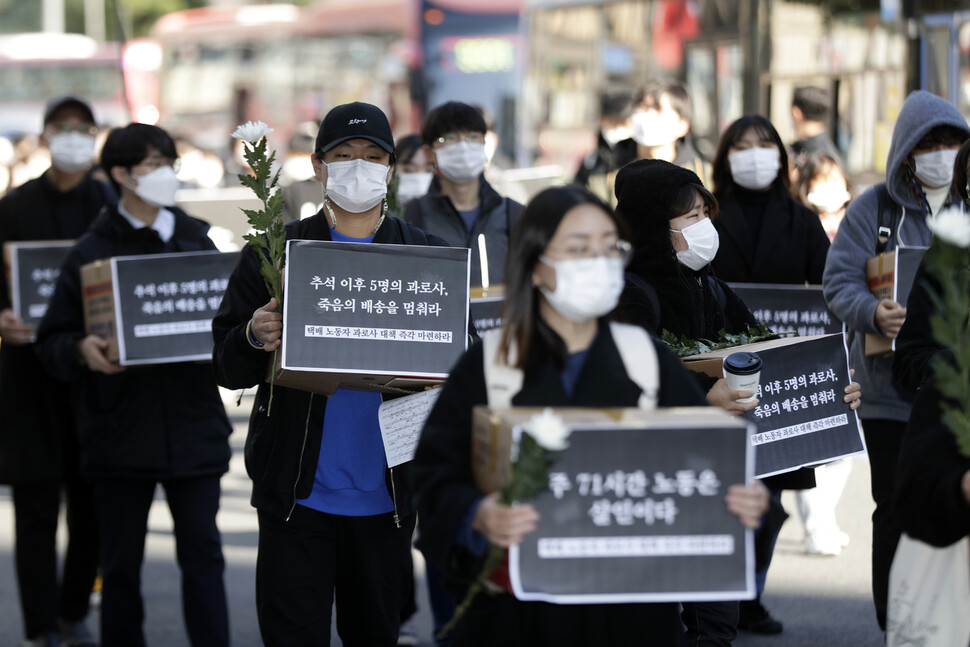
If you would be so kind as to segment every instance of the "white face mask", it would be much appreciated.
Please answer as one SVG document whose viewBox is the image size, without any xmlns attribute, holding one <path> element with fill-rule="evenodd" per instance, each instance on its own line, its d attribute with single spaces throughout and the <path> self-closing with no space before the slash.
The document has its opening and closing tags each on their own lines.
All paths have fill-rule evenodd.
<svg viewBox="0 0 970 647">
<path fill-rule="evenodd" d="M 602 257 L 556 261 L 552 261 L 542 256 L 540 260 L 554 269 L 556 278 L 556 287 L 554 291 L 540 285 L 539 289 L 553 308 L 570 321 L 580 323 L 595 319 L 610 312 L 616 307 L 624 286 L 624 263 L 623 259 Z"/>
<path fill-rule="evenodd" d="M 922 185 L 929 188 L 941 188 L 950 185 L 957 151 L 952 149 L 944 149 L 914 156 L 915 166 L 915 176 Z"/>
<path fill-rule="evenodd" d="M 461 141 L 454 144 L 450 144 L 434 150 L 438 170 L 448 179 L 459 184 L 464 184 L 477 180 L 484 168 L 487 161 L 487 157 L 484 144 L 477 144 Z"/>
<path fill-rule="evenodd" d="M 834 182 L 825 182 L 816 185 L 810 190 L 806 197 L 807 201 L 818 209 L 821 213 L 834 213 L 844 206 L 849 200 L 851 196 L 842 183 Z"/>
<path fill-rule="evenodd" d="M 361 159 L 325 163 L 327 170 L 327 179 L 324 194 L 342 209 L 350 213 L 362 213 L 375 207 L 383 200 L 387 192 L 387 183 L 390 167 Z"/>
<path fill-rule="evenodd" d="M 621 141 L 623 141 L 632 137 L 632 128 L 621 126 L 618 127 L 602 130 L 601 133 L 604 139 L 610 146 L 614 146 Z"/>
<path fill-rule="evenodd" d="M 433 178 L 433 173 L 427 172 L 414 172 L 410 173 L 401 173 L 398 178 L 397 201 L 399 205 L 403 205 L 412 200 L 424 196 L 427 192 Z"/>
<path fill-rule="evenodd" d="M 669 111 L 663 113 L 655 110 L 638 112 L 633 115 L 632 122 L 633 138 L 638 144 L 648 147 L 656 147 L 671 144 L 679 138 L 680 120 L 676 113 Z"/>
<path fill-rule="evenodd" d="M 761 190 L 767 188 L 777 177 L 779 170 L 779 150 L 774 147 L 769 148 L 755 147 L 729 153 L 728 160 L 731 174 L 735 183 L 744 188 L 751 190 Z"/>
<path fill-rule="evenodd" d="M 131 188 L 145 203 L 157 208 L 173 205 L 175 201 L 175 194 L 181 183 L 172 166 L 163 166 L 143 176 L 133 176 L 137 181 L 137 186 Z"/>
<path fill-rule="evenodd" d="M 95 141 L 95 136 L 74 132 L 62 134 L 58 134 L 48 137 L 48 146 L 53 166 L 64 173 L 76 173 L 86 169 L 90 166 L 94 157 Z"/>
<path fill-rule="evenodd" d="M 706 218 L 681 230 L 670 229 L 671 232 L 678 232 L 683 235 L 689 248 L 676 253 L 679 262 L 697 272 L 711 262 L 715 257 L 719 247 L 719 235 L 710 218 Z"/>
</svg>

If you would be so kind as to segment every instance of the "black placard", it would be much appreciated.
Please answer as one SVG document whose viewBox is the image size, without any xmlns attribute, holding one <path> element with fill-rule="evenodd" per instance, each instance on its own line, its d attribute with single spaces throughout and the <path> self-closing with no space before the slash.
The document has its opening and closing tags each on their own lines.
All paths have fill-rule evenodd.
<svg viewBox="0 0 970 647">
<path fill-rule="evenodd" d="M 120 314 L 119 333 L 119 351 L 122 364 L 154 363 L 161 359 L 168 362 L 210 359 L 213 345 L 211 323 L 221 302 L 230 275 L 238 258 L 238 252 L 219 253 L 207 252 L 119 257 L 111 259 L 115 275 L 115 307 Z"/>
<path fill-rule="evenodd" d="M 470 313 L 476 332 L 480 335 L 489 330 L 500 328 L 502 323 L 502 310 L 504 299 L 499 297 L 491 298 L 472 299 L 470 303 Z"/>
<path fill-rule="evenodd" d="M 286 370 L 348 372 L 409 376 L 445 377 L 467 345 L 469 253 L 466 248 L 350 243 L 323 241 L 289 241 L 287 247 L 282 368 Z"/>
<path fill-rule="evenodd" d="M 894 300 L 905 307 L 919 267 L 923 257 L 927 250 L 927 247 L 914 247 L 910 248 L 896 248 L 894 279 Z"/>
<path fill-rule="evenodd" d="M 771 330 L 781 333 L 793 333 L 799 336 L 809 336 L 842 332 L 842 323 L 828 308 L 823 295 L 821 286 L 741 283 L 729 283 L 730 287 L 745 303 L 758 321 L 764 322 Z"/>
<path fill-rule="evenodd" d="M 726 508 L 724 498 L 729 484 L 746 482 L 748 460 L 747 429 L 742 426 L 690 426 L 643 429 L 590 426 L 572 430 L 569 449 L 550 471 L 550 488 L 531 502 L 541 514 L 537 529 L 510 551 L 510 574 L 518 598 L 565 603 L 672 601 L 750 598 L 753 594 L 752 536 Z"/>
<path fill-rule="evenodd" d="M 750 438 L 756 452 L 755 468 L 758 476 L 765 476 L 825 462 L 863 451 L 863 445 L 857 416 L 843 400 L 845 387 L 850 383 L 847 353 L 842 334 L 837 334 L 784 346 L 756 351 L 763 361 L 758 391 L 759 405 L 743 415 L 757 425 L 757 432 Z"/>
<path fill-rule="evenodd" d="M 72 242 L 56 243 L 31 243 L 12 244 L 11 257 L 11 285 L 13 289 L 11 295 L 12 309 L 25 323 L 37 326 L 46 312 L 49 301 L 53 294 L 60 269 L 72 246 Z"/>
</svg>

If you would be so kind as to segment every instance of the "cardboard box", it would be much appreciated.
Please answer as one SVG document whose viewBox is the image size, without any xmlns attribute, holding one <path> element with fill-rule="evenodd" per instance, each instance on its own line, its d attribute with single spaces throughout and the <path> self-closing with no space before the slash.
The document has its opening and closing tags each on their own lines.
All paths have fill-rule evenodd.
<svg viewBox="0 0 970 647">
<path fill-rule="evenodd" d="M 211 360 L 212 348 L 211 322 L 221 302 L 230 275 L 238 258 L 238 252 L 223 253 L 209 252 L 131 256 L 104 259 L 82 266 L 81 275 L 85 325 L 87 333 L 99 335 L 109 341 L 107 358 L 122 365 L 132 365 Z"/>
<path fill-rule="evenodd" d="M 748 352 L 757 353 L 765 350 L 784 347 L 826 337 L 829 335 L 816 335 L 804 337 L 787 337 L 717 350 L 702 354 L 694 355 L 682 358 L 682 362 L 688 369 L 718 378 L 724 377 L 722 367 L 723 359 L 734 352 Z"/>
<path fill-rule="evenodd" d="M 899 303 L 905 307 L 917 271 L 927 247 L 903 247 L 869 258 L 866 264 L 867 283 L 870 291 L 879 299 L 888 299 Z M 879 334 L 866 334 L 865 343 L 865 354 L 868 356 L 889 354 L 895 351 L 895 340 Z"/>
<path fill-rule="evenodd" d="M 26 323 L 37 326 L 44 315 L 54 290 L 61 266 L 74 243 L 72 239 L 43 241 L 11 242 L 4 243 L 3 252 L 4 272 L 13 312 Z"/>
<path fill-rule="evenodd" d="M 420 390 L 424 386 L 442 381 L 466 348 L 468 328 L 469 249 L 459 248 L 401 245 L 305 241 L 288 241 L 284 283 L 283 340 L 266 380 L 282 386 L 330 395 L 339 387 L 396 392 Z"/>
<path fill-rule="evenodd" d="M 472 466 L 476 486 L 485 493 L 496 491 L 507 481 L 511 473 L 511 461 L 514 429 L 545 409 L 518 407 L 494 410 L 481 404 L 473 409 Z M 599 409 L 585 408 L 553 408 L 554 413 L 562 417 L 566 424 L 573 427 L 606 424 L 632 428 L 653 429 L 670 427 L 723 425 L 745 427 L 747 422 L 737 417 L 728 415 L 719 408 L 709 407 L 691 407 L 648 410 L 636 408 Z"/>
<path fill-rule="evenodd" d="M 470 288 L 470 317 L 478 335 L 489 330 L 501 327 L 502 319 L 502 309 L 504 301 L 504 286 L 493 286 L 489 288 L 474 287 Z"/>
</svg>

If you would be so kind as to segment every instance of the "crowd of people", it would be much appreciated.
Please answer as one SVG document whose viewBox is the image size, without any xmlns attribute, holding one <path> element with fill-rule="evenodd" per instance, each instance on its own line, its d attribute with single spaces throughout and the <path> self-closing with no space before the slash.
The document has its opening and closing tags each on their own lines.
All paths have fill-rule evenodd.
<svg viewBox="0 0 970 647">
<path fill-rule="evenodd" d="M 940 545 L 967 535 L 970 524 L 970 469 L 941 423 L 930 358 L 939 352 L 927 324 L 936 304 L 919 283 L 908 305 L 874 297 L 866 282 L 866 259 L 886 250 L 930 244 L 928 218 L 966 201 L 970 128 L 954 106 L 924 91 L 910 95 L 898 116 L 884 182 L 855 197 L 838 149 L 825 132 L 832 106 L 821 88 L 798 88 L 791 109 L 798 140 L 786 147 L 772 122 L 759 114 L 740 117 L 725 130 L 710 163 L 691 141 L 691 98 L 680 84 L 666 81 L 603 96 L 598 149 L 583 159 L 573 185 L 543 190 L 524 205 L 499 193 L 487 179 L 490 129 L 481 109 L 454 100 L 429 109 L 419 132 L 396 138 L 383 111 L 361 101 L 333 107 L 317 125 L 299 129 L 289 144 L 290 177 L 283 190 L 289 239 L 470 248 L 470 285 L 505 287 L 501 328 L 477 335 L 453 368 L 426 423 L 413 461 L 388 468 L 377 415 L 383 394 L 343 388 L 328 396 L 266 383 L 267 363 L 282 344 L 283 314 L 262 279 L 260 251 L 244 247 L 213 322 L 213 365 L 181 362 L 124 368 L 109 360 L 106 340 L 85 331 L 80 267 L 113 256 L 213 250 L 206 223 L 176 208 L 178 149 L 160 127 L 134 124 L 111 131 L 95 161 L 96 118 L 83 98 L 63 97 L 49 102 L 40 141 L 50 150 L 52 168 L 0 200 L 0 243 L 74 239 L 44 318 L 36 328 L 15 315 L 6 284 L 0 284 L 0 398 L 9 412 L 0 427 L 0 481 L 11 485 L 15 515 L 15 551 L 25 647 L 145 646 L 141 578 L 148 510 L 160 483 L 173 518 L 186 631 L 194 647 L 229 645 L 223 554 L 216 519 L 222 475 L 228 470 L 230 426 L 217 388 L 257 389 L 244 450 L 260 532 L 255 573 L 256 613 L 263 642 L 269 646 L 329 645 L 334 607 L 337 632 L 346 645 L 417 644 L 407 627 L 416 607 L 411 542 L 424 553 L 436 645 L 730 645 L 740 630 L 776 635 L 785 629 L 761 602 L 777 536 L 786 518 L 780 492 L 796 490 L 810 554 L 837 555 L 848 540 L 835 521 L 835 508 L 850 466 L 844 461 L 730 486 L 723 505 L 755 534 L 755 599 L 738 601 L 561 605 L 517 600 L 508 590 L 477 598 L 452 631 L 441 632 L 477 575 L 488 545 L 507 548 L 535 529 L 539 514 L 528 502 L 510 506 L 476 488 L 470 465 L 472 407 L 495 403 L 490 378 L 498 366 L 519 385 L 506 399 L 514 406 L 638 407 L 713 406 L 738 416 L 759 405 L 752 392 L 686 369 L 658 338 L 665 332 L 696 341 L 743 331 L 759 321 L 728 283 L 821 284 L 828 306 L 849 328 L 850 363 L 857 379 L 844 389 L 843 409 L 860 415 L 872 473 L 873 516 L 872 583 L 877 622 L 885 630 L 889 569 L 901 530 Z M 92 583 L 99 572 L 103 583 L 98 641 L 86 627 Z M 865 354 L 866 333 L 898 340 L 896 359 Z M 657 382 L 652 394 L 628 370 L 623 358 L 635 351 Z M 63 497 L 70 540 L 59 577 L 55 537 Z"/>
</svg>

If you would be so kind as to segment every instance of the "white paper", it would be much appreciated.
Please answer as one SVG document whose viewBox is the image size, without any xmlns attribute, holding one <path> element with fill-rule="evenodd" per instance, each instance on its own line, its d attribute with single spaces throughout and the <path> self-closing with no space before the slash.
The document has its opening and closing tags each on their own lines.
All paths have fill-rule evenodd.
<svg viewBox="0 0 970 647">
<path fill-rule="evenodd" d="M 379 407 L 379 422 L 388 466 L 393 467 L 413 459 L 423 426 L 438 396 L 441 389 L 436 388 L 384 402 Z"/>
</svg>

